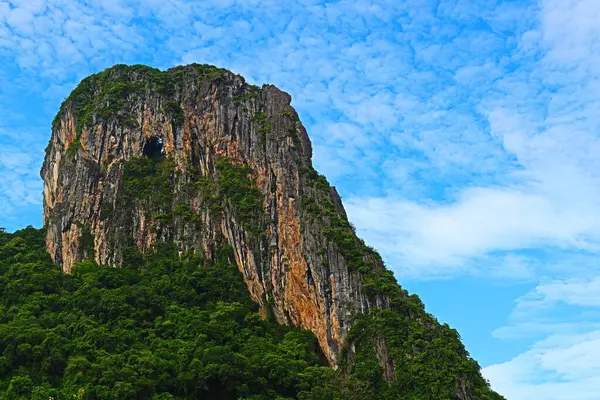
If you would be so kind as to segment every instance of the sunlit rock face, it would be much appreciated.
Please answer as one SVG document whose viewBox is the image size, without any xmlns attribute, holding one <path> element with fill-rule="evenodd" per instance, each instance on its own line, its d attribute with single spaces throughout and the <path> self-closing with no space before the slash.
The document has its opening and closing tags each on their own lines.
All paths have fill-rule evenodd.
<svg viewBox="0 0 600 400">
<path fill-rule="evenodd" d="M 303 327 L 313 331 L 330 363 L 336 366 L 339 352 L 353 315 L 377 307 L 387 307 L 385 296 L 365 296 L 359 271 L 349 271 L 347 260 L 330 231 L 341 228 L 364 252 L 360 256 L 369 267 L 383 269 L 379 256 L 359 241 L 349 227 L 333 227 L 332 221 L 347 221 L 338 193 L 312 169 L 310 140 L 290 103 L 291 97 L 270 84 L 260 88 L 246 84 L 243 78 L 228 71 L 207 66 L 189 65 L 164 72 L 141 66 L 117 66 L 85 79 L 63 104 L 55 120 L 42 172 L 44 183 L 44 217 L 47 228 L 47 247 L 55 262 L 67 272 L 79 261 L 90 258 L 101 264 L 120 266 L 127 247 L 134 246 L 144 253 L 158 242 L 175 242 L 181 253 L 199 251 L 212 258 L 216 244 L 226 242 L 232 245 L 238 267 L 242 271 L 250 293 L 266 313 L 272 313 L 277 321 Z M 259 209 L 252 216 L 256 221 L 245 222 L 235 195 L 220 195 L 222 175 L 219 165 L 245 171 L 249 182 L 259 190 Z M 149 194 L 133 185 L 135 193 L 128 193 L 129 169 L 145 162 L 163 169 L 159 187 L 148 188 Z M 158 205 L 152 195 L 161 190 L 170 191 Z"/>
</svg>

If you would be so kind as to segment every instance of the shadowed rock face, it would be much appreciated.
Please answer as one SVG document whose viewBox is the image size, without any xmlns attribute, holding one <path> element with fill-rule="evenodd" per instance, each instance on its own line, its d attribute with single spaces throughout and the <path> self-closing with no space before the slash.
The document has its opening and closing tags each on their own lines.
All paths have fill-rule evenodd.
<svg viewBox="0 0 600 400">
<path fill-rule="evenodd" d="M 67 273 L 80 260 L 93 258 L 97 263 L 120 266 L 132 251 L 151 252 L 158 242 L 175 243 L 181 253 L 200 252 L 213 259 L 219 244 L 230 243 L 250 293 L 265 314 L 272 314 L 279 323 L 299 326 L 313 331 L 331 365 L 353 365 L 361 342 L 371 347 L 386 380 L 394 379 L 401 359 L 392 357 L 388 344 L 398 339 L 378 333 L 366 340 L 362 329 L 346 340 L 357 316 L 393 309 L 398 318 L 417 320 L 424 330 L 434 331 L 439 324 L 396 284 L 377 253 L 357 238 L 346 217 L 339 195 L 312 167 L 310 140 L 290 103 L 291 97 L 270 84 L 260 88 L 246 84 L 242 77 L 211 66 L 193 65 L 161 71 L 147 67 L 119 65 L 85 79 L 63 104 L 56 118 L 41 174 L 44 181 L 44 218 L 47 229 L 47 248 L 55 262 Z M 456 398 L 469 399 L 470 378 L 456 377 Z M 458 348 L 459 357 L 468 358 L 461 344 Z M 411 352 L 418 353 L 418 346 L 410 345 Z"/>
</svg>

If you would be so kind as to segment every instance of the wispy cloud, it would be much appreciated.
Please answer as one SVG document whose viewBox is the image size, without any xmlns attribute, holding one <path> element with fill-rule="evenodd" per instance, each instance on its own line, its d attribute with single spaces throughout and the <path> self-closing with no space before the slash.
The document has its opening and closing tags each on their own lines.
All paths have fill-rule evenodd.
<svg viewBox="0 0 600 400">
<path fill-rule="evenodd" d="M 597 378 L 600 371 L 599 351 L 600 337 L 600 277 L 588 279 L 555 280 L 538 285 L 535 289 L 518 299 L 511 318 L 511 324 L 496 330 L 495 336 L 506 339 L 520 339 L 530 337 L 536 338 L 537 342 L 527 351 L 506 362 L 490 366 L 484 369 L 484 373 L 494 386 L 509 398 L 517 400 L 537 397 L 551 400 L 556 399 L 595 399 L 600 388 L 600 382 Z"/>
<path fill-rule="evenodd" d="M 540 246 L 573 247 L 585 249 L 594 248 L 600 226 L 597 220 L 577 213 L 570 208 L 558 208 L 551 200 L 535 191 L 526 188 L 486 187 L 462 189 L 451 204 L 422 205 L 411 201 L 402 201 L 392 198 L 348 199 L 347 208 L 366 238 L 375 243 L 384 242 L 383 250 L 396 264 L 404 268 L 401 273 L 417 274 L 425 271 L 432 272 L 449 268 L 459 268 L 470 264 L 471 260 L 499 251 L 532 249 Z M 389 235 L 393 237 L 393 241 L 385 238 Z"/>
<path fill-rule="evenodd" d="M 575 278 L 566 280 L 558 280 L 547 282 L 536 287 L 536 289 L 527 295 L 518 299 L 515 313 L 529 315 L 539 313 L 540 310 L 544 310 L 556 305 L 558 303 L 563 303 L 567 305 L 580 306 L 593 306 L 600 307 L 600 276 L 589 279 L 579 279 Z"/>
<path fill-rule="evenodd" d="M 540 4 L 537 24 L 512 31 L 513 36 L 504 36 L 495 31 L 480 36 L 476 43 L 488 58 L 485 62 L 456 66 L 454 74 L 455 86 L 451 92 L 441 92 L 423 107 L 429 112 L 412 112 L 403 119 L 411 124 L 402 134 L 394 137 L 393 143 L 421 155 L 427 162 L 420 162 L 412 170 L 402 165 L 400 176 L 403 181 L 425 177 L 432 185 L 426 193 L 428 200 L 413 197 L 399 186 L 378 197 L 356 196 L 349 200 L 350 213 L 366 237 L 376 244 L 383 242 L 384 252 L 402 272 L 411 275 L 452 270 L 478 272 L 472 269 L 482 257 L 493 256 L 496 252 L 529 250 L 548 248 L 598 252 L 600 225 L 600 183 L 598 153 L 600 142 L 598 134 L 600 97 L 594 89 L 598 76 L 597 27 L 591 22 L 600 9 L 593 1 L 563 2 L 546 1 Z M 465 100 L 474 104 L 463 114 L 460 109 L 430 109 L 445 101 L 463 99 L 459 94 L 465 87 L 473 91 Z M 508 51 L 499 58 L 490 57 L 500 45 Z M 372 223 L 376 215 L 383 215 L 386 222 Z M 439 57 L 445 50 L 438 48 L 435 53 Z M 390 178 L 395 179 L 393 165 Z"/>
<path fill-rule="evenodd" d="M 596 399 L 600 390 L 600 381 L 598 377 L 600 373 L 600 330 L 580 335 L 554 335 L 545 340 L 538 343 L 526 352 L 505 363 L 492 366 L 484 369 L 484 374 L 505 397 L 512 400 L 527 400 L 537 398 L 551 400 L 589 400 Z"/>
<path fill-rule="evenodd" d="M 0 217 L 1 225 L 5 225 L 7 220 L 12 225 L 16 223 L 22 225 L 19 212 L 25 210 L 29 211 L 33 209 L 39 210 L 41 205 L 42 183 L 39 177 L 39 172 L 44 145 L 35 142 L 40 137 L 30 130 L 14 131 L 9 128 L 0 127 Z M 36 223 L 40 218 L 28 221 L 27 224 Z"/>
</svg>

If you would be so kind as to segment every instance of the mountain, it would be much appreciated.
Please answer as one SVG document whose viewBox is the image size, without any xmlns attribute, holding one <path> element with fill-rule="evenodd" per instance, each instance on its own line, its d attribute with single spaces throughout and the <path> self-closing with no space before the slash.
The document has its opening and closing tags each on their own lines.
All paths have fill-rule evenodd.
<svg viewBox="0 0 600 400">
<path fill-rule="evenodd" d="M 193 64 L 162 71 L 144 66 L 119 65 L 84 79 L 64 102 L 52 125 L 52 134 L 41 173 L 44 183 L 45 245 L 52 259 L 66 274 L 77 270 L 80 262 L 119 267 L 143 266 L 147 258 L 160 256 L 166 246 L 174 246 L 177 257 L 202 259 L 201 265 L 223 265 L 221 248 L 229 248 L 227 261 L 238 267 L 251 299 L 264 319 L 312 331 L 328 364 L 343 375 L 366 383 L 376 398 L 437 399 L 500 399 L 480 375 L 480 368 L 464 348 L 457 332 L 425 312 L 421 301 L 401 288 L 376 251 L 359 239 L 347 218 L 338 192 L 313 168 L 310 139 L 291 104 L 291 97 L 270 84 L 259 87 L 247 84 L 241 76 L 213 66 Z"/>
</svg>

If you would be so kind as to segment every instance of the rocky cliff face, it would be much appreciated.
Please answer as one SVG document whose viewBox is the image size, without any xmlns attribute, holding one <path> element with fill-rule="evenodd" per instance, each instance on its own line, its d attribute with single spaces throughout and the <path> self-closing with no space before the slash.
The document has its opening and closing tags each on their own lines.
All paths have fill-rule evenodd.
<svg viewBox="0 0 600 400">
<path fill-rule="evenodd" d="M 315 332 L 328 359 L 334 364 L 353 313 L 385 306 L 384 298 L 369 299 L 363 292 L 359 272 L 349 270 L 345 257 L 328 232 L 331 216 L 317 217 L 309 211 L 327 203 L 336 219 L 346 220 L 339 196 L 311 167 L 311 143 L 290 102 L 290 96 L 272 86 L 252 87 L 230 72 L 209 67 L 189 66 L 162 72 L 142 67 L 116 67 L 100 76 L 93 76 L 84 81 L 64 105 L 56 121 L 42 173 L 44 181 L 44 217 L 48 227 L 47 247 L 54 260 L 68 273 L 75 263 L 91 256 L 100 264 L 121 265 L 124 247 L 133 243 L 142 253 L 159 241 L 174 241 L 182 252 L 200 250 L 213 255 L 215 244 L 225 241 L 230 243 L 254 300 L 271 310 L 279 322 L 302 326 Z M 151 163 L 167 167 L 156 186 L 140 177 L 133 193 L 127 193 L 125 169 L 145 168 L 136 163 L 145 156 Z M 246 178 L 261 191 L 253 197 L 235 199 L 218 186 L 224 171 L 234 175 L 231 179 Z M 365 251 L 364 258 L 374 268 L 382 268 L 374 254 Z M 166 185 L 167 197 L 160 205 L 155 202 L 154 195 Z M 241 206 L 235 202 L 257 200 L 252 206 L 258 208 L 236 212 Z M 254 220 L 245 225 L 243 212 L 249 212 Z M 232 186 L 231 191 L 247 189 Z M 133 201 L 123 201 L 127 197 L 134 197 Z"/>
<path fill-rule="evenodd" d="M 404 360 L 390 349 L 395 339 L 381 332 L 368 335 L 369 325 L 351 332 L 351 325 L 361 326 L 360 316 L 392 309 L 401 318 L 411 318 L 427 331 L 435 332 L 437 322 L 421 316 L 422 304 L 398 287 L 377 253 L 357 238 L 345 215 L 339 195 L 312 167 L 310 140 L 291 104 L 289 95 L 268 84 L 260 88 L 249 85 L 239 76 L 211 66 L 193 65 L 161 71 L 141 66 L 117 66 L 85 79 L 63 104 L 55 120 L 42 172 L 44 183 L 44 217 L 47 228 L 47 248 L 56 263 L 68 273 L 77 261 L 92 258 L 98 263 L 119 266 L 137 252 L 153 251 L 157 243 L 174 242 L 181 253 L 200 252 L 213 259 L 220 244 L 230 244 L 251 295 L 265 313 L 273 315 L 278 322 L 313 330 L 331 366 L 356 364 L 358 347 L 369 346 L 386 379 L 394 379 Z M 457 376 L 455 398 L 468 399 L 472 378 Z M 455 351 L 462 360 L 469 357 L 461 346 Z M 412 344 L 407 351 L 416 355 L 422 350 Z M 395 336 L 414 334 L 402 332 Z"/>
</svg>

